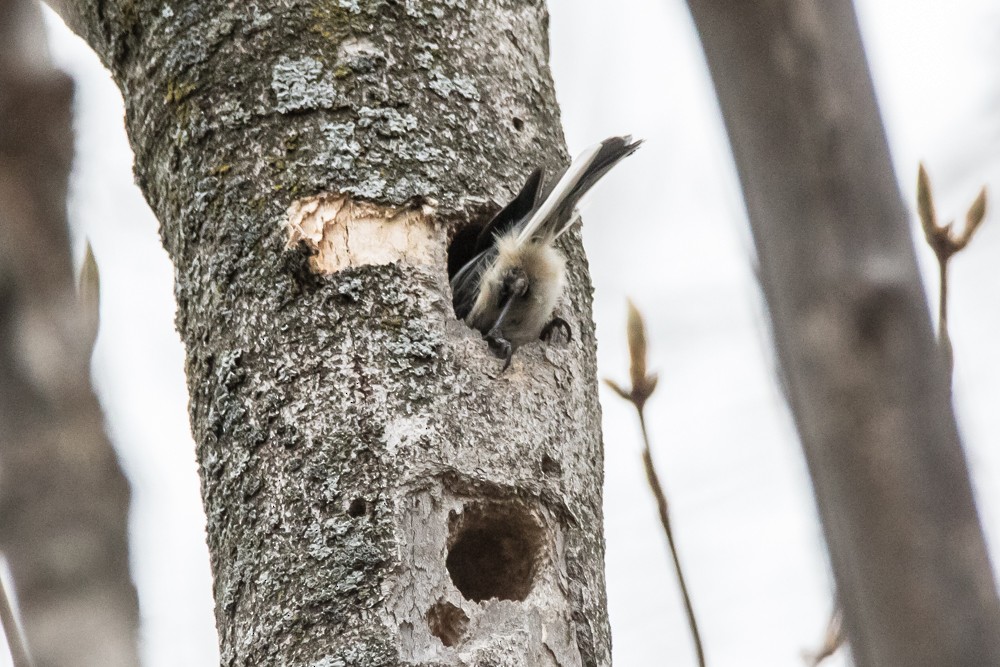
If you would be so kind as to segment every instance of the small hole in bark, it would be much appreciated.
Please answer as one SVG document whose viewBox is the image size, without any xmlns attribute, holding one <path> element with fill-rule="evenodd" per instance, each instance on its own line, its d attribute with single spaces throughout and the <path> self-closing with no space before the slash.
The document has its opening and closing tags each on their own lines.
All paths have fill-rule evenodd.
<svg viewBox="0 0 1000 667">
<path fill-rule="evenodd" d="M 347 510 L 348 515 L 355 518 L 365 515 L 367 512 L 367 502 L 361 497 L 353 499 Z"/>
<path fill-rule="evenodd" d="M 442 644 L 447 647 L 455 646 L 461 639 L 467 628 L 470 619 L 458 606 L 444 600 L 440 600 L 428 610 L 425 617 L 432 634 L 441 640 Z"/>
<path fill-rule="evenodd" d="M 520 117 L 515 117 L 511 120 L 516 131 L 521 131 L 524 126 L 524 122 Z"/>
<path fill-rule="evenodd" d="M 541 460 L 541 468 L 544 474 L 551 476 L 556 476 L 560 475 L 562 471 L 561 464 L 555 459 L 544 453 Z"/>
<path fill-rule="evenodd" d="M 538 523 L 524 507 L 510 503 L 488 503 L 467 506 L 462 513 L 451 517 L 449 548 L 446 563 L 452 581 L 465 598 L 474 601 L 483 601 L 493 598 L 518 601 L 524 600 L 530 592 L 542 552 L 543 532 Z"/>
</svg>

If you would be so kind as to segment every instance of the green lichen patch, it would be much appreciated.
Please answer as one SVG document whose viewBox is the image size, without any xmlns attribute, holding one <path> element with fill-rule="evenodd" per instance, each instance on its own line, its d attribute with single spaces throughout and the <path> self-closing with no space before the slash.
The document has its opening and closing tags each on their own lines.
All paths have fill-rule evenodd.
<svg viewBox="0 0 1000 667">
<path fill-rule="evenodd" d="M 314 4 L 311 11 L 312 22 L 309 27 L 309 31 L 320 35 L 326 39 L 339 42 L 350 35 L 369 33 L 373 30 L 372 18 L 376 17 L 379 11 L 379 6 L 384 3 L 380 0 L 324 0 Z"/>
<path fill-rule="evenodd" d="M 181 102 L 194 92 L 198 88 L 197 84 L 190 82 L 179 81 L 175 79 L 168 79 L 167 88 L 164 98 L 164 102 L 168 104 L 176 104 Z"/>
</svg>

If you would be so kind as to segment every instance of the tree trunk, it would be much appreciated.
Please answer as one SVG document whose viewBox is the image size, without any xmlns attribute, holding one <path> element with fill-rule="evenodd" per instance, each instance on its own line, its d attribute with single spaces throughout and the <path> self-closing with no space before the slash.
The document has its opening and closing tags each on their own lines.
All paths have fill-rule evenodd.
<svg viewBox="0 0 1000 667">
<path fill-rule="evenodd" d="M 462 234 L 514 193 L 535 164 L 555 170 L 566 158 L 547 59 L 546 13 L 542 1 L 303 0 L 284 3 L 163 3 L 144 0 L 52 2 L 98 52 L 123 90 L 138 180 L 161 223 L 162 239 L 176 266 L 177 324 L 186 346 L 191 420 L 200 463 L 223 665 L 608 665 L 610 660 L 604 593 L 601 506 L 602 460 L 589 280 L 578 232 L 567 236 L 570 284 L 561 313 L 575 326 L 569 345 L 532 345 L 519 350 L 506 374 L 480 337 L 453 317 L 447 271 L 449 240 L 457 237 L 453 264 L 465 249 Z"/>
<path fill-rule="evenodd" d="M 27 641 L 36 667 L 128 667 L 138 664 L 135 639 L 139 608 L 128 569 L 127 532 L 129 489 L 103 428 L 103 417 L 89 383 L 89 360 L 94 333 L 81 316 L 74 284 L 65 210 L 68 171 L 72 152 L 71 116 L 72 82 L 50 68 L 39 6 L 30 0 L 0 0 L 0 549 L 8 561 L 15 585 Z"/>
<path fill-rule="evenodd" d="M 772 316 L 774 334 L 819 506 L 853 652 L 858 666 L 976 666 L 1000 664 L 1000 608 L 950 402 L 944 365 L 934 339 L 905 212 L 894 177 L 853 9 L 849 0 L 772 0 L 737 3 L 714 0 L 687 0 L 703 42 L 736 159 L 761 264 L 762 281 Z"/>
</svg>

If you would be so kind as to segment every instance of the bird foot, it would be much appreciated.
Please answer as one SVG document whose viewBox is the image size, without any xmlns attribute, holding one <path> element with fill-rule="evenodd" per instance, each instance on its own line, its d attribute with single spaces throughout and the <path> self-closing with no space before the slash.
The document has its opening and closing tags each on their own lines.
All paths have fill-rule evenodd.
<svg viewBox="0 0 1000 667">
<path fill-rule="evenodd" d="M 491 350 L 497 357 L 505 359 L 505 363 L 501 372 L 506 371 L 509 367 L 511 363 L 513 351 L 513 347 L 509 341 L 497 335 L 487 335 L 485 338 Z"/>
<path fill-rule="evenodd" d="M 554 317 L 543 329 L 540 335 L 540 339 L 547 342 L 550 341 L 556 329 L 561 329 L 565 335 L 567 342 L 572 341 L 572 330 L 567 321 L 559 317 Z"/>
</svg>

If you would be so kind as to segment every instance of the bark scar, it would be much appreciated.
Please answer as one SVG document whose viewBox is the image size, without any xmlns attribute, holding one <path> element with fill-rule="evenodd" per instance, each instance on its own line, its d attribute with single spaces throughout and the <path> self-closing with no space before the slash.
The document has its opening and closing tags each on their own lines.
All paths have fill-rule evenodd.
<svg viewBox="0 0 1000 667">
<path fill-rule="evenodd" d="M 418 265 L 432 264 L 442 260 L 445 244 L 443 232 L 434 224 L 434 203 L 427 200 L 419 205 L 385 206 L 352 199 L 350 195 L 342 193 L 322 193 L 294 201 L 287 210 L 285 224 L 288 236 L 287 248 L 303 242 L 311 252 L 308 265 L 315 274 L 333 274 L 345 268 L 401 262 Z"/>
</svg>

